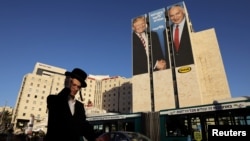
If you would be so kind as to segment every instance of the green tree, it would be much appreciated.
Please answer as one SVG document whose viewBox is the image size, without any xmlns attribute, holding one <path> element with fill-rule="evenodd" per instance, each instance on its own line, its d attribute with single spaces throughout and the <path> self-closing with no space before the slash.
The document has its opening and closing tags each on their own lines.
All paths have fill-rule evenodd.
<svg viewBox="0 0 250 141">
<path fill-rule="evenodd" d="M 12 115 L 9 111 L 2 111 L 0 114 L 0 133 L 8 133 L 6 132 L 13 130 L 11 129 L 12 127 L 11 123 Z"/>
</svg>

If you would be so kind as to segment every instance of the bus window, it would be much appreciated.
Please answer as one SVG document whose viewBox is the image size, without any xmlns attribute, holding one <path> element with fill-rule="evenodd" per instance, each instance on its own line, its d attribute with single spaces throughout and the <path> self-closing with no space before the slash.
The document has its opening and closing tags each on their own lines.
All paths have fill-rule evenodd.
<svg viewBox="0 0 250 141">
<path fill-rule="evenodd" d="M 187 127 L 188 129 L 187 123 L 185 117 L 181 116 L 168 116 L 166 123 L 167 133 L 168 136 L 186 136 L 188 135 L 188 131 Z"/>
</svg>

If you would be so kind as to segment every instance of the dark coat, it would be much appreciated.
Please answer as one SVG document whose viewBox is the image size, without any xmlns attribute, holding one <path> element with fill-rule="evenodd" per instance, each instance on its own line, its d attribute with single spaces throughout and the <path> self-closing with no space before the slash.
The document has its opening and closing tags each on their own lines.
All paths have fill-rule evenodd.
<svg viewBox="0 0 250 141">
<path fill-rule="evenodd" d="M 47 97 L 48 119 L 48 127 L 46 137 L 46 141 L 54 141 L 56 140 L 61 141 L 59 140 L 68 141 L 79 141 L 81 136 L 83 136 L 89 140 L 87 141 L 93 141 L 95 140 L 95 136 L 94 131 L 92 127 L 88 122 L 86 119 L 86 116 L 84 106 L 82 103 L 76 100 L 75 107 L 75 111 L 74 115 L 72 115 L 68 104 L 68 96 L 70 92 L 70 88 L 65 88 L 57 95 L 50 95 Z"/>
<path fill-rule="evenodd" d="M 174 55 L 175 67 L 181 67 L 179 66 L 189 65 L 194 63 L 192 49 L 189 33 L 186 21 L 185 22 L 182 33 L 180 41 L 180 43 L 178 51 L 178 53 L 175 49 L 174 42 L 173 45 L 174 51 Z M 171 27 L 171 31 L 173 31 L 173 24 Z"/>
<path fill-rule="evenodd" d="M 134 31 L 133 34 L 133 40 L 132 38 L 133 46 L 133 75 L 141 74 L 144 73 L 148 73 L 148 68 L 147 55 L 145 51 L 144 46 L 142 42 L 138 36 Z M 152 65 L 153 65 L 155 64 L 157 60 L 162 59 L 164 59 L 163 51 L 162 51 L 158 35 L 156 32 L 150 32 L 150 37 L 152 38 L 148 41 L 151 42 L 152 46 L 151 51 L 152 49 Z"/>
</svg>

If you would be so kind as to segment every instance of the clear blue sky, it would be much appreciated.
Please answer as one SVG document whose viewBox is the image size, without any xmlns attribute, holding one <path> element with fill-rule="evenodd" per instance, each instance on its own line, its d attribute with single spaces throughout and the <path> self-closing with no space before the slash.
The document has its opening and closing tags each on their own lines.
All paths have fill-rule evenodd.
<svg viewBox="0 0 250 141">
<path fill-rule="evenodd" d="M 21 84 L 24 75 L 33 71 L 34 65 L 38 62 L 71 70 L 75 67 L 80 67 L 90 74 L 97 75 L 123 76 L 128 78 L 132 77 L 131 23 L 131 19 L 137 16 L 180 2 L 179 0 L 66 0 L 1 0 L 0 3 L 0 66 L 1 81 L 0 90 L 0 106 L 8 105 L 14 107 Z M 195 31 L 205 30 L 211 28 L 215 28 L 216 33 L 222 56 L 232 97 L 236 97 L 250 95 L 250 69 L 249 28 L 250 22 L 248 15 L 250 12 L 250 2 L 247 0 L 236 1 L 204 0 L 186 0 L 185 3 Z"/>
</svg>

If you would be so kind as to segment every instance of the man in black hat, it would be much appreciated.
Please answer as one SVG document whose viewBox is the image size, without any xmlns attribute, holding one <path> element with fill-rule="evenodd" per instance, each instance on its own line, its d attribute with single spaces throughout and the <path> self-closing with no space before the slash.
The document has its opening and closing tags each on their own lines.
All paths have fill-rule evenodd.
<svg viewBox="0 0 250 141">
<path fill-rule="evenodd" d="M 83 88 L 87 86 L 85 79 L 87 78 L 87 74 L 82 70 L 78 68 L 74 68 L 71 73 L 67 71 L 65 74 L 66 77 L 65 82 L 65 88 L 57 95 L 50 95 L 47 97 L 48 119 L 48 125 L 46 137 L 46 141 L 57 141 L 55 140 L 62 141 L 80 141 L 83 136 L 89 141 L 95 141 L 95 135 L 94 131 L 92 127 L 86 119 L 86 116 L 84 106 L 81 102 L 75 99 L 75 95 Z M 81 97 L 81 92 L 80 95 Z"/>
</svg>

